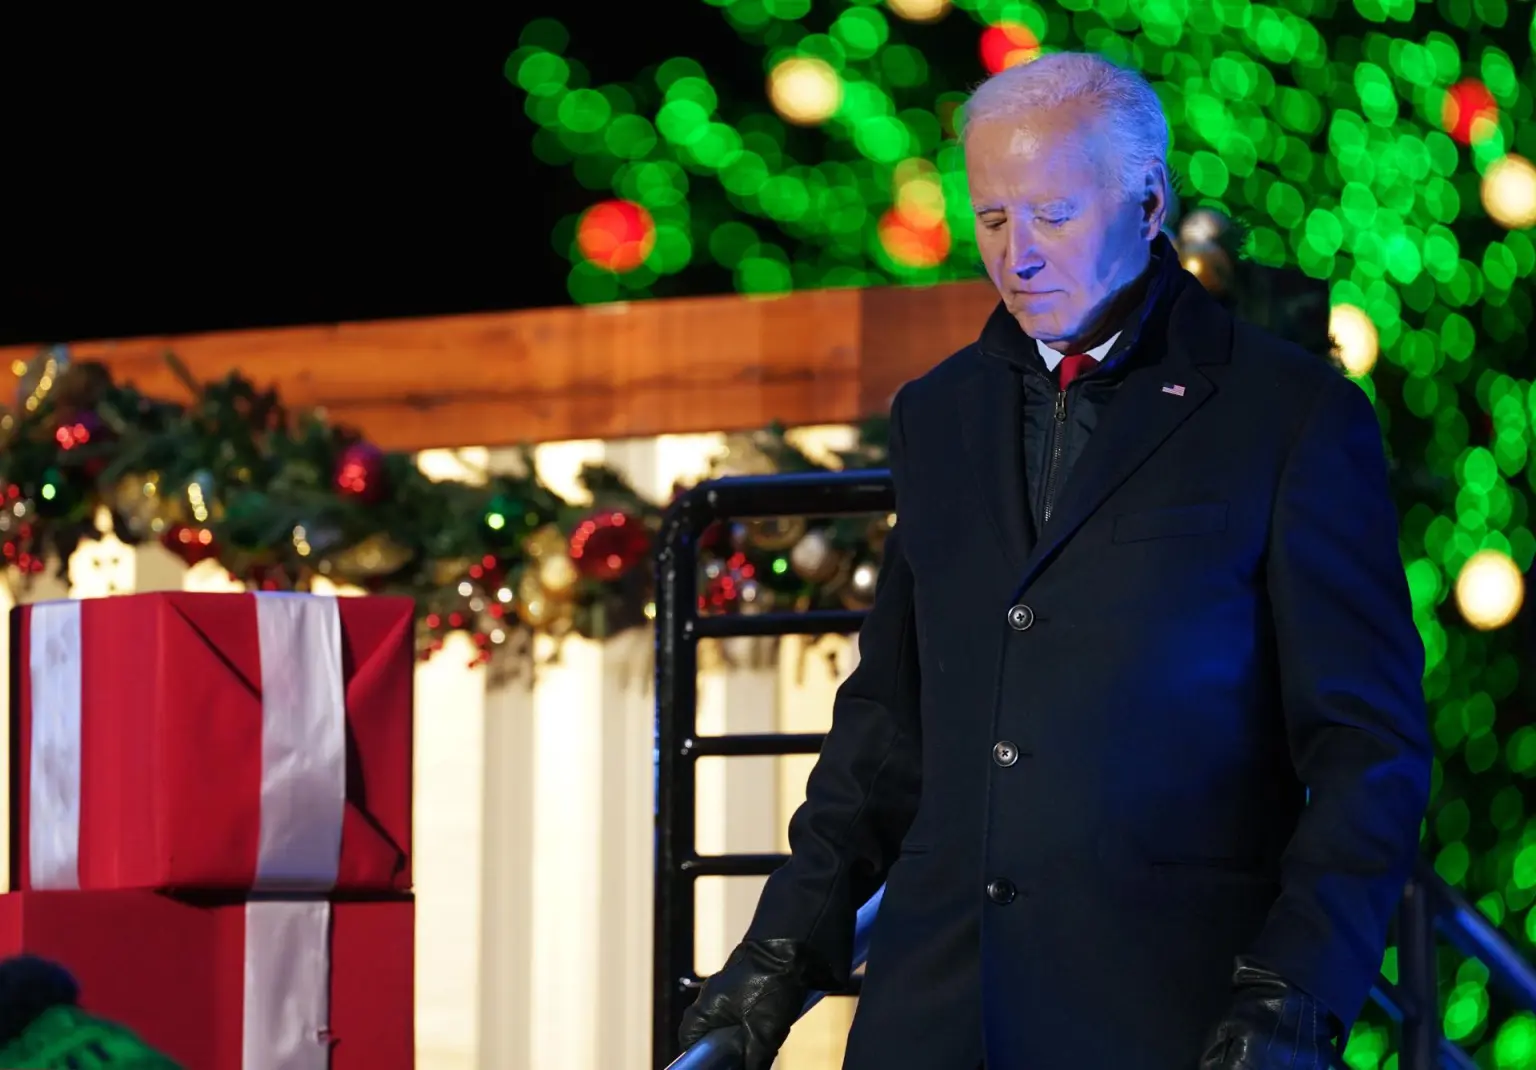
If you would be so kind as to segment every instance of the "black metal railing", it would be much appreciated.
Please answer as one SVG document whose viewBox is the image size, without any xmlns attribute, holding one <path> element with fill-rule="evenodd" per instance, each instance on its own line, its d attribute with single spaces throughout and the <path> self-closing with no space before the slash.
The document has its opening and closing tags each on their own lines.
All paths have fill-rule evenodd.
<svg viewBox="0 0 1536 1070">
<path fill-rule="evenodd" d="M 698 537 L 716 521 L 805 516 L 818 517 L 889 513 L 894 508 L 894 492 L 888 473 L 879 470 L 730 478 L 705 483 L 682 494 L 667 511 L 658 541 L 656 620 L 656 835 L 653 1062 L 664 1068 L 678 1052 L 677 1035 L 683 1012 L 696 996 L 694 885 L 703 876 L 765 876 L 782 864 L 785 856 L 773 854 L 699 855 L 695 837 L 697 759 L 708 756 L 769 756 L 818 753 L 822 738 L 820 734 L 764 734 L 699 737 L 697 721 L 698 641 L 707 637 L 849 634 L 858 631 L 864 614 L 840 610 L 702 617 L 698 611 Z"/>
<path fill-rule="evenodd" d="M 694 883 L 699 876 L 765 876 L 784 861 L 784 855 L 698 855 L 695 842 L 696 759 L 706 756 L 768 756 L 817 753 L 823 736 L 817 734 L 697 735 L 697 642 L 703 637 L 845 634 L 856 632 L 865 614 L 841 611 L 702 617 L 698 614 L 698 536 L 715 521 L 800 516 L 830 516 L 891 512 L 895 493 L 884 470 L 734 478 L 705 483 L 680 496 L 665 517 L 658 553 L 656 698 L 657 834 L 653 1061 L 658 1070 L 733 1070 L 742 1058 L 730 1030 L 711 1035 L 679 1056 L 677 1038 L 683 1012 L 695 997 L 700 982 L 694 960 Z M 1370 995 L 1399 1026 L 1399 1070 L 1476 1070 L 1474 1060 L 1442 1034 L 1436 935 L 1488 967 L 1491 981 L 1519 1008 L 1536 1012 L 1536 971 L 1483 915 L 1421 860 L 1407 887 L 1395 923 L 1398 981 L 1379 978 Z M 862 966 L 881 892 L 859 911 L 853 967 Z M 806 1011 L 826 994 L 814 992 L 805 1006 Z"/>
</svg>

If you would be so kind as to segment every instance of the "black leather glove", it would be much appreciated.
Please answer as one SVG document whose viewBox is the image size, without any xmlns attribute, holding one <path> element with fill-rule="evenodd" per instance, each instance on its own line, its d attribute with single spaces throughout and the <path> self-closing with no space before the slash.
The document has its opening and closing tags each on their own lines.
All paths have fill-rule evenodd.
<svg viewBox="0 0 1536 1070">
<path fill-rule="evenodd" d="M 1329 1057 L 1337 1031 L 1335 1023 L 1321 1003 L 1276 974 L 1240 956 L 1233 978 L 1235 993 L 1232 1007 L 1213 1033 L 1199 1065 L 1200 1070 L 1329 1070 Z"/>
<path fill-rule="evenodd" d="M 684 1014 L 679 1036 L 685 1048 L 714 1030 L 735 1026 L 745 1070 L 769 1070 L 811 990 L 811 964 L 807 950 L 800 942 L 784 939 L 743 941 L 731 954 L 723 967 L 706 981 L 695 1003 Z"/>
</svg>

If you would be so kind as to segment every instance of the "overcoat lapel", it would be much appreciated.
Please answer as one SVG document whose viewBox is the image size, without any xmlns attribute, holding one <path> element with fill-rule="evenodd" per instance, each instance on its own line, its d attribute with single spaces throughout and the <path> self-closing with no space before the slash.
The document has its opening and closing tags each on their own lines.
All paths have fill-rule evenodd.
<svg viewBox="0 0 1536 1070">
<path fill-rule="evenodd" d="M 957 414 L 972 476 L 977 482 L 1009 576 L 1018 576 L 1026 564 L 1033 539 L 1023 465 L 1022 388 L 1018 372 L 1004 361 L 984 356 L 977 361 L 974 373 L 957 391 Z"/>
<path fill-rule="evenodd" d="M 1126 379 L 1100 417 L 1100 421 L 1063 486 L 1055 511 L 1023 564 L 1015 597 L 1021 596 L 1055 553 L 1156 450 L 1217 391 L 1214 383 L 1197 366 L 1228 361 L 1231 354 L 1233 320 L 1197 283 L 1184 287 L 1167 318 L 1167 344 L 1161 359 L 1137 364 L 1128 371 Z"/>
</svg>

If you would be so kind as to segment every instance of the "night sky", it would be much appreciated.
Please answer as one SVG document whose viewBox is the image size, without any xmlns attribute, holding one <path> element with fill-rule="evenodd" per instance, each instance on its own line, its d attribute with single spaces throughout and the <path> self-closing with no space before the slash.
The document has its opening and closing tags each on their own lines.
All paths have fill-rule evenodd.
<svg viewBox="0 0 1536 1070">
<path fill-rule="evenodd" d="M 320 23 L 253 10 L 250 24 L 224 12 L 201 25 L 183 20 L 155 25 L 138 14 L 115 25 L 87 18 L 6 27 L 0 35 L 0 166 L 4 227 L 0 248 L 0 345 L 543 306 L 566 303 L 566 264 L 550 247 L 554 219 L 589 203 L 594 195 L 529 155 L 533 125 L 522 112 L 522 93 L 504 81 L 501 68 L 526 20 L 561 14 L 574 29 L 573 49 L 599 81 L 626 80 L 668 55 L 691 54 L 714 69 L 751 69 L 760 62 L 715 13 L 694 0 L 628 6 L 537 2 L 504 17 Z"/>
</svg>

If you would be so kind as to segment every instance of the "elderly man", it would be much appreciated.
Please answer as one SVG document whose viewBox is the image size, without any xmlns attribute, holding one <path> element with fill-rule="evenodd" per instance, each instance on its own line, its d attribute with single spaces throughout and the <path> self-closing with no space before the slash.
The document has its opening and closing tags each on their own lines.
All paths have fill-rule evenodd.
<svg viewBox="0 0 1536 1070">
<path fill-rule="evenodd" d="M 844 1067 L 864 1070 L 1248 1070 L 1323 1067 L 1361 1009 L 1381 958 L 1388 922 L 1415 853 L 1432 767 L 1421 682 L 1423 651 L 1411 617 L 1379 429 L 1366 394 L 1323 361 L 1230 317 L 1181 266 L 1162 232 L 1169 203 L 1167 127 L 1155 94 L 1142 78 L 1091 55 L 1055 53 L 986 81 L 966 106 L 964 137 L 979 249 L 1002 301 L 976 341 L 900 391 L 891 410 L 891 458 L 900 518 L 860 644 L 862 662 L 838 693 L 832 727 L 790 830 L 791 860 L 769 879 L 747 937 L 705 987 L 683 1025 L 685 1041 L 727 1024 L 743 1027 L 749 1070 L 768 1067 L 808 991 L 845 982 L 856 907 L 887 884 Z"/>
</svg>

